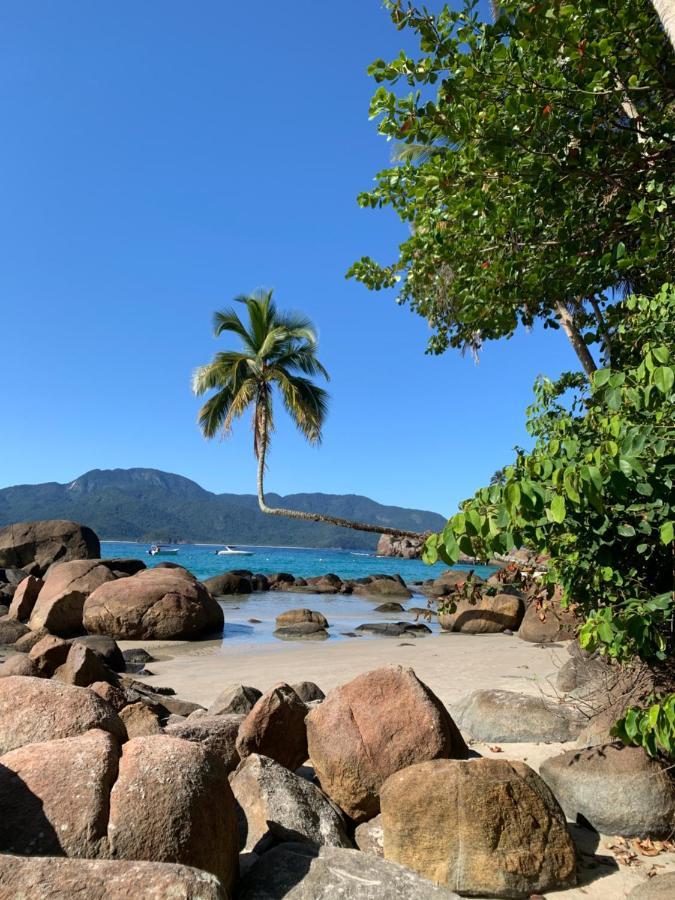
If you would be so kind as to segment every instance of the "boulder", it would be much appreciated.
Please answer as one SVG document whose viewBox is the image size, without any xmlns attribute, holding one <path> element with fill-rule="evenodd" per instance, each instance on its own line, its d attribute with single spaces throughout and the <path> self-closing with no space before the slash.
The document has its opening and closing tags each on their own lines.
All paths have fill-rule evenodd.
<svg viewBox="0 0 675 900">
<path fill-rule="evenodd" d="M 227 687 L 220 693 L 209 707 L 207 711 L 210 716 L 228 714 L 240 714 L 247 715 L 261 696 L 262 692 L 253 687 L 238 684 L 234 684 Z"/>
<path fill-rule="evenodd" d="M 91 529 L 71 521 L 59 520 L 47 520 L 18 523 L 0 529 L 0 566 L 32 567 L 31 574 L 42 575 L 52 563 L 80 559 L 100 558 L 100 545 L 98 537 Z"/>
<path fill-rule="evenodd" d="M 497 689 L 475 691 L 465 697 L 452 708 L 455 721 L 462 732 L 471 736 L 474 740 L 486 742 L 566 742 L 576 740 L 586 720 L 575 708 L 569 705 L 550 702 L 541 696 L 533 696 Z"/>
<path fill-rule="evenodd" d="M 302 701 L 306 703 L 317 701 L 321 701 L 325 698 L 325 694 L 315 683 L 308 681 L 305 681 L 291 685 L 292 688 Z"/>
<path fill-rule="evenodd" d="M 29 631 L 28 627 L 16 619 L 9 618 L 7 615 L 0 619 L 0 645 L 12 645 Z"/>
<path fill-rule="evenodd" d="M 373 610 L 376 612 L 388 613 L 399 612 L 404 612 L 405 610 L 403 606 L 399 603 L 395 601 L 390 601 L 379 605 Z"/>
<path fill-rule="evenodd" d="M 576 854 L 562 811 L 543 780 L 525 763 L 483 758 L 469 761 L 436 760 L 415 765 L 394 774 L 381 787 L 381 802 L 385 858 L 406 866 L 433 882 L 450 887 L 462 894 L 504 898 L 524 897 L 576 885 Z"/>
<path fill-rule="evenodd" d="M 296 841 L 319 845 L 353 847 L 347 835 L 343 817 L 320 790 L 304 778 L 294 774 L 268 757 L 252 754 L 243 761 L 231 781 L 231 787 L 242 814 L 242 849 L 246 852 L 264 852 L 272 841 Z"/>
<path fill-rule="evenodd" d="M 225 573 L 209 578 L 204 581 L 204 585 L 213 596 L 233 594 L 248 594 L 252 592 L 252 586 L 251 581 L 248 577 L 232 572 L 225 572 Z"/>
<path fill-rule="evenodd" d="M 444 631 L 468 633 L 472 634 L 485 633 L 497 633 L 505 630 L 516 631 L 519 627 L 524 614 L 525 608 L 523 600 L 519 596 L 503 593 L 492 596 L 483 594 L 477 603 L 473 604 L 467 599 L 457 600 L 455 612 L 439 613 L 439 623 Z"/>
<path fill-rule="evenodd" d="M 526 610 L 518 632 L 518 637 L 529 642 L 540 643 L 549 643 L 575 639 L 576 630 L 581 621 L 575 611 L 573 606 L 562 607 L 559 599 L 555 597 L 541 604 L 535 601 L 531 603 Z"/>
<path fill-rule="evenodd" d="M 659 875 L 652 878 L 635 886 L 627 896 L 627 900 L 671 900 L 675 895 L 675 872 L 671 872 Z"/>
<path fill-rule="evenodd" d="M 115 711 L 119 713 L 128 703 L 127 697 L 123 689 L 116 685 L 111 684 L 102 680 L 101 682 L 95 682 L 89 685 L 89 689 L 111 705 Z"/>
<path fill-rule="evenodd" d="M 38 672 L 41 677 L 49 678 L 53 675 L 57 668 L 64 664 L 68 656 L 70 645 L 67 641 L 52 635 L 48 635 L 35 644 L 28 653 L 28 657 L 35 663 Z"/>
<path fill-rule="evenodd" d="M 110 795 L 109 852 L 112 857 L 130 859 L 149 858 L 157 862 L 177 862 L 208 871 L 219 878 L 228 892 L 234 885 L 238 864 L 238 837 L 234 802 L 224 765 L 200 744 L 165 735 L 134 738 L 124 745 L 119 765 L 119 774 Z"/>
<path fill-rule="evenodd" d="M 0 677 L 23 676 L 44 677 L 41 674 L 35 661 L 29 658 L 26 654 L 16 653 L 11 656 L 0 665 Z"/>
<path fill-rule="evenodd" d="M 29 574 L 18 585 L 12 599 L 8 614 L 9 618 L 17 619 L 25 623 L 29 619 L 44 583 L 42 579 Z"/>
<path fill-rule="evenodd" d="M 227 900 L 221 884 L 214 875 L 182 865 L 130 860 L 72 859 L 60 857 L 28 857 L 0 855 L 0 896 L 17 900 L 42 900 L 47 897 L 51 900 L 72 900 L 77 897 L 88 900 L 166 900 L 171 897 L 177 900 Z"/>
<path fill-rule="evenodd" d="M 145 562 L 139 559 L 127 558 L 106 558 L 99 561 L 106 566 L 118 577 L 125 575 L 130 576 L 138 573 L 138 572 L 147 568 Z"/>
<path fill-rule="evenodd" d="M 426 589 L 432 596 L 445 596 L 452 593 L 457 588 L 463 587 L 467 582 L 470 579 L 473 584 L 483 584 L 483 578 L 476 576 L 470 569 L 450 569 L 438 576 Z"/>
<path fill-rule="evenodd" d="M 125 660 L 119 647 L 113 638 L 103 635 L 87 635 L 76 638 L 74 642 L 85 646 L 92 650 L 109 669 L 115 672 L 124 672 L 126 668 Z"/>
<path fill-rule="evenodd" d="M 115 577 L 109 569 L 98 560 L 76 560 L 57 564 L 51 567 L 45 578 L 44 584 L 33 609 L 29 623 L 32 630 L 45 628 L 53 634 L 67 636 L 81 632 L 83 628 L 83 609 L 85 601 L 90 594 L 102 584 L 115 581 Z"/>
<path fill-rule="evenodd" d="M 86 687 L 95 682 L 116 680 L 113 672 L 105 666 L 100 657 L 89 647 L 79 643 L 73 643 L 70 647 L 65 661 L 54 673 L 53 678 L 64 683 L 82 687 Z"/>
<path fill-rule="evenodd" d="M 264 854 L 242 879 L 238 885 L 237 900 L 339 900 L 425 900 L 459 900 L 459 896 L 449 889 L 431 884 L 407 868 L 359 851 L 329 846 L 316 847 L 299 843 L 283 843 Z"/>
<path fill-rule="evenodd" d="M 382 822 L 382 816 L 380 814 L 372 819 L 357 826 L 354 833 L 354 841 L 360 851 L 370 853 L 380 857 L 384 857 L 384 842 Z"/>
<path fill-rule="evenodd" d="M 200 743 L 221 760 L 228 774 L 235 770 L 240 760 L 239 754 L 236 748 L 236 741 L 240 727 L 246 716 L 234 714 L 211 716 L 205 714 L 196 719 L 165 726 L 165 733 L 182 739 Z"/>
<path fill-rule="evenodd" d="M 328 627 L 328 620 L 319 612 L 304 608 L 285 610 L 276 617 L 276 624 L 277 628 L 304 623 L 314 623 L 324 628 Z"/>
<path fill-rule="evenodd" d="M 126 737 L 124 726 L 113 708 L 106 702 L 90 690 L 44 679 L 28 677 L 10 677 L 0 680 L 0 755 L 30 743 L 76 736 L 96 727 L 108 732 L 122 742 Z"/>
<path fill-rule="evenodd" d="M 397 538 L 390 535 L 381 535 L 378 541 L 376 552 L 377 557 L 396 557 L 408 559 L 417 559 L 421 556 L 425 541 L 428 533 L 424 534 L 420 534 L 418 538 L 403 537 Z"/>
<path fill-rule="evenodd" d="M 85 601 L 83 619 L 85 629 L 90 633 L 105 634 L 118 639 L 186 639 L 208 632 L 222 630 L 224 620 L 222 609 L 202 584 L 171 569 L 154 568 L 141 571 L 133 576 L 100 585 Z"/>
<path fill-rule="evenodd" d="M 371 596 L 394 596 L 408 598 L 412 597 L 411 591 L 403 584 L 397 580 L 385 578 L 376 578 L 365 584 L 355 584 L 352 591 L 360 595 Z"/>
<path fill-rule="evenodd" d="M 158 716 L 151 706 L 141 701 L 137 701 L 126 705 L 124 705 L 119 714 L 122 721 L 126 729 L 129 739 L 150 735 L 161 734 L 163 730 Z"/>
<path fill-rule="evenodd" d="M 141 648 L 133 648 L 122 651 L 122 657 L 124 664 L 124 669 L 119 671 L 126 671 L 136 673 L 142 671 L 145 667 L 146 663 L 155 661 L 155 658 L 145 650 Z"/>
<path fill-rule="evenodd" d="M 324 627 L 317 623 L 313 622 L 299 622 L 297 623 L 277 627 L 273 633 L 276 638 L 283 640 L 326 640 L 329 636 L 328 632 Z"/>
<path fill-rule="evenodd" d="M 31 649 L 45 637 L 49 636 L 49 631 L 48 633 L 45 628 L 38 631 L 28 631 L 14 643 L 13 648 L 16 651 L 22 653 L 29 653 Z"/>
<path fill-rule="evenodd" d="M 242 760 L 254 753 L 266 756 L 293 771 L 305 762 L 308 756 L 305 720 L 308 708 L 288 684 L 280 683 L 269 690 L 260 697 L 240 727 L 236 747 Z"/>
<path fill-rule="evenodd" d="M 432 633 L 430 628 L 423 623 L 399 622 L 379 622 L 362 624 L 356 628 L 356 632 L 366 632 L 391 637 L 409 636 L 414 637 L 419 637 Z"/>
<path fill-rule="evenodd" d="M 642 749 L 614 744 L 608 744 L 579 751 L 570 751 L 548 759 L 541 766 L 540 773 L 555 795 L 569 819 L 576 821 L 585 821 L 601 833 L 628 837 L 669 836 L 675 828 L 675 786 L 670 775 L 659 762 L 647 756 Z"/>
<path fill-rule="evenodd" d="M 379 813 L 379 790 L 385 780 L 396 771 L 425 760 L 450 757 L 466 758 L 468 749 L 454 723 L 440 701 L 426 685 L 419 681 L 412 670 L 400 667 L 385 667 L 364 674 L 330 692 L 324 701 L 309 714 L 306 721 L 309 755 L 323 790 L 352 818 L 361 823 Z"/>
<path fill-rule="evenodd" d="M 109 794 L 117 773 L 119 750 L 118 744 L 109 733 L 96 729 L 74 737 L 29 744 L 11 751 L 0 757 L 0 851 L 30 855 L 62 855 L 80 857 L 95 857 L 106 852 Z"/>
<path fill-rule="evenodd" d="M 293 584 L 296 579 L 292 574 L 280 572 L 281 573 L 275 573 L 268 576 L 267 575 L 269 588 L 280 590 L 284 590 L 284 585 Z"/>
</svg>

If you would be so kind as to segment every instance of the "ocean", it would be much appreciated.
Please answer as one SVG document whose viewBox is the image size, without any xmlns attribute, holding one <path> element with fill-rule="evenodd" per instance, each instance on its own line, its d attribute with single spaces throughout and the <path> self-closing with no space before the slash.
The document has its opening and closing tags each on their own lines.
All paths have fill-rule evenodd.
<svg viewBox="0 0 675 900">
<path fill-rule="evenodd" d="M 333 573 L 343 579 L 353 579 L 375 574 L 399 574 L 414 592 L 413 582 L 436 577 L 448 567 L 441 564 L 427 566 L 419 560 L 384 558 L 349 550 L 238 546 L 236 548 L 252 551 L 252 556 L 218 557 L 215 552 L 223 545 L 180 544 L 177 556 L 151 556 L 146 553 L 150 545 L 131 542 L 101 541 L 101 553 L 104 558 L 141 558 L 150 568 L 165 560 L 181 564 L 201 580 L 234 569 L 244 569 L 263 574 L 285 572 L 304 578 Z M 234 596 L 220 601 L 225 613 L 223 645 L 273 643 L 278 641 L 273 635 L 276 616 L 285 609 L 308 607 L 323 612 L 332 626 L 329 640 L 344 640 L 360 624 L 372 622 L 413 621 L 415 617 L 401 613 L 376 613 L 374 608 L 388 598 L 369 598 L 357 595 L 322 595 L 286 592 L 270 592 Z M 415 594 L 404 606 L 427 607 L 427 597 Z M 459 570 L 473 568 L 478 575 L 486 577 L 495 569 L 487 566 L 459 566 Z M 439 633 L 439 628 L 434 617 L 427 623 L 434 633 Z M 283 642 L 288 646 L 299 646 L 296 642 Z M 372 636 L 362 636 L 361 640 L 371 640 Z"/>
</svg>

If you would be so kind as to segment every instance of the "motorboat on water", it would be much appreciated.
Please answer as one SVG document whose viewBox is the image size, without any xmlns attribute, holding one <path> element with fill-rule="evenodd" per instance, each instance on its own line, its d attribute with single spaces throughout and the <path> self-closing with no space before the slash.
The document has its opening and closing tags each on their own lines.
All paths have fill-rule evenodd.
<svg viewBox="0 0 675 900">
<path fill-rule="evenodd" d="M 250 551 L 242 550 L 226 545 L 223 549 L 216 551 L 216 555 L 221 556 L 250 556 L 254 554 Z"/>
<path fill-rule="evenodd" d="M 152 556 L 161 555 L 175 555 L 179 553 L 179 549 L 158 544 L 154 544 L 148 549 L 147 553 Z"/>
</svg>

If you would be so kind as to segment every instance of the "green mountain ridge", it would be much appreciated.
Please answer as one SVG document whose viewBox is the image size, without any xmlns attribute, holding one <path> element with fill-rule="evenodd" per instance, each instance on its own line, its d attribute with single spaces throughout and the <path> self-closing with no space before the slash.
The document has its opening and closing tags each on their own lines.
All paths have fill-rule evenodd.
<svg viewBox="0 0 675 900">
<path fill-rule="evenodd" d="M 64 485 L 56 482 L 8 487 L 0 490 L 0 526 L 20 521 L 56 518 L 72 519 L 91 526 L 102 539 L 144 541 L 226 543 L 374 550 L 377 544 L 377 535 L 321 524 L 265 515 L 258 510 L 257 498 L 254 494 L 211 493 L 186 477 L 153 469 L 133 468 L 129 469 L 93 470 Z M 364 496 L 306 493 L 283 496 L 272 493 L 266 495 L 270 504 L 306 511 L 323 512 L 331 515 L 415 531 L 439 530 L 445 526 L 445 518 L 434 512 L 382 505 Z"/>
</svg>

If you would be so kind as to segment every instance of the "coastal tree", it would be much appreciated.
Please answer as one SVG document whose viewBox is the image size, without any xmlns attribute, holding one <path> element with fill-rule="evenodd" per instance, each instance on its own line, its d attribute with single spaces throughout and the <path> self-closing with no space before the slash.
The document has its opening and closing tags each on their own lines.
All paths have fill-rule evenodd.
<svg viewBox="0 0 675 900">
<path fill-rule="evenodd" d="M 259 290 L 250 295 L 235 298 L 247 308 L 248 320 L 246 324 L 232 307 L 214 314 L 214 336 L 233 335 L 240 339 L 241 349 L 218 351 L 210 363 L 195 369 L 191 386 L 198 397 L 213 392 L 199 411 L 198 421 L 203 434 L 208 440 L 220 433 L 227 437 L 236 419 L 252 408 L 254 451 L 257 462 L 257 492 L 259 507 L 266 514 L 325 523 L 361 531 L 404 537 L 420 538 L 419 534 L 386 526 L 359 522 L 318 513 L 268 506 L 265 497 L 264 479 L 270 439 L 274 429 L 273 395 L 278 392 L 287 412 L 298 429 L 311 444 L 320 444 L 329 395 L 311 379 L 319 376 L 328 380 L 328 373 L 318 359 L 316 330 L 310 320 L 302 315 L 280 312 L 273 299 L 272 291 Z"/>
<path fill-rule="evenodd" d="M 371 117 L 379 119 L 379 133 L 398 144 L 393 165 L 377 175 L 375 188 L 359 197 L 362 207 L 391 207 L 411 230 L 394 263 L 384 266 L 365 256 L 347 273 L 374 289 L 397 287 L 399 300 L 427 319 L 433 329 L 428 351 L 439 354 L 449 346 L 477 350 L 484 341 L 511 336 L 519 324 L 529 326 L 539 319 L 548 328 L 563 328 L 588 376 L 602 363 L 592 353 L 592 343 L 600 342 L 606 362 L 611 355 L 611 336 L 606 323 L 606 298 L 629 289 L 653 293 L 671 275 L 675 258 L 672 234 L 673 103 L 675 84 L 672 49 L 649 0 L 537 4 L 509 0 L 499 5 L 495 23 L 480 22 L 474 1 L 458 12 L 445 7 L 437 16 L 397 0 L 388 4 L 395 27 L 413 34 L 420 41 L 420 54 L 375 61 L 368 71 L 380 85 L 371 101 Z"/>
</svg>

